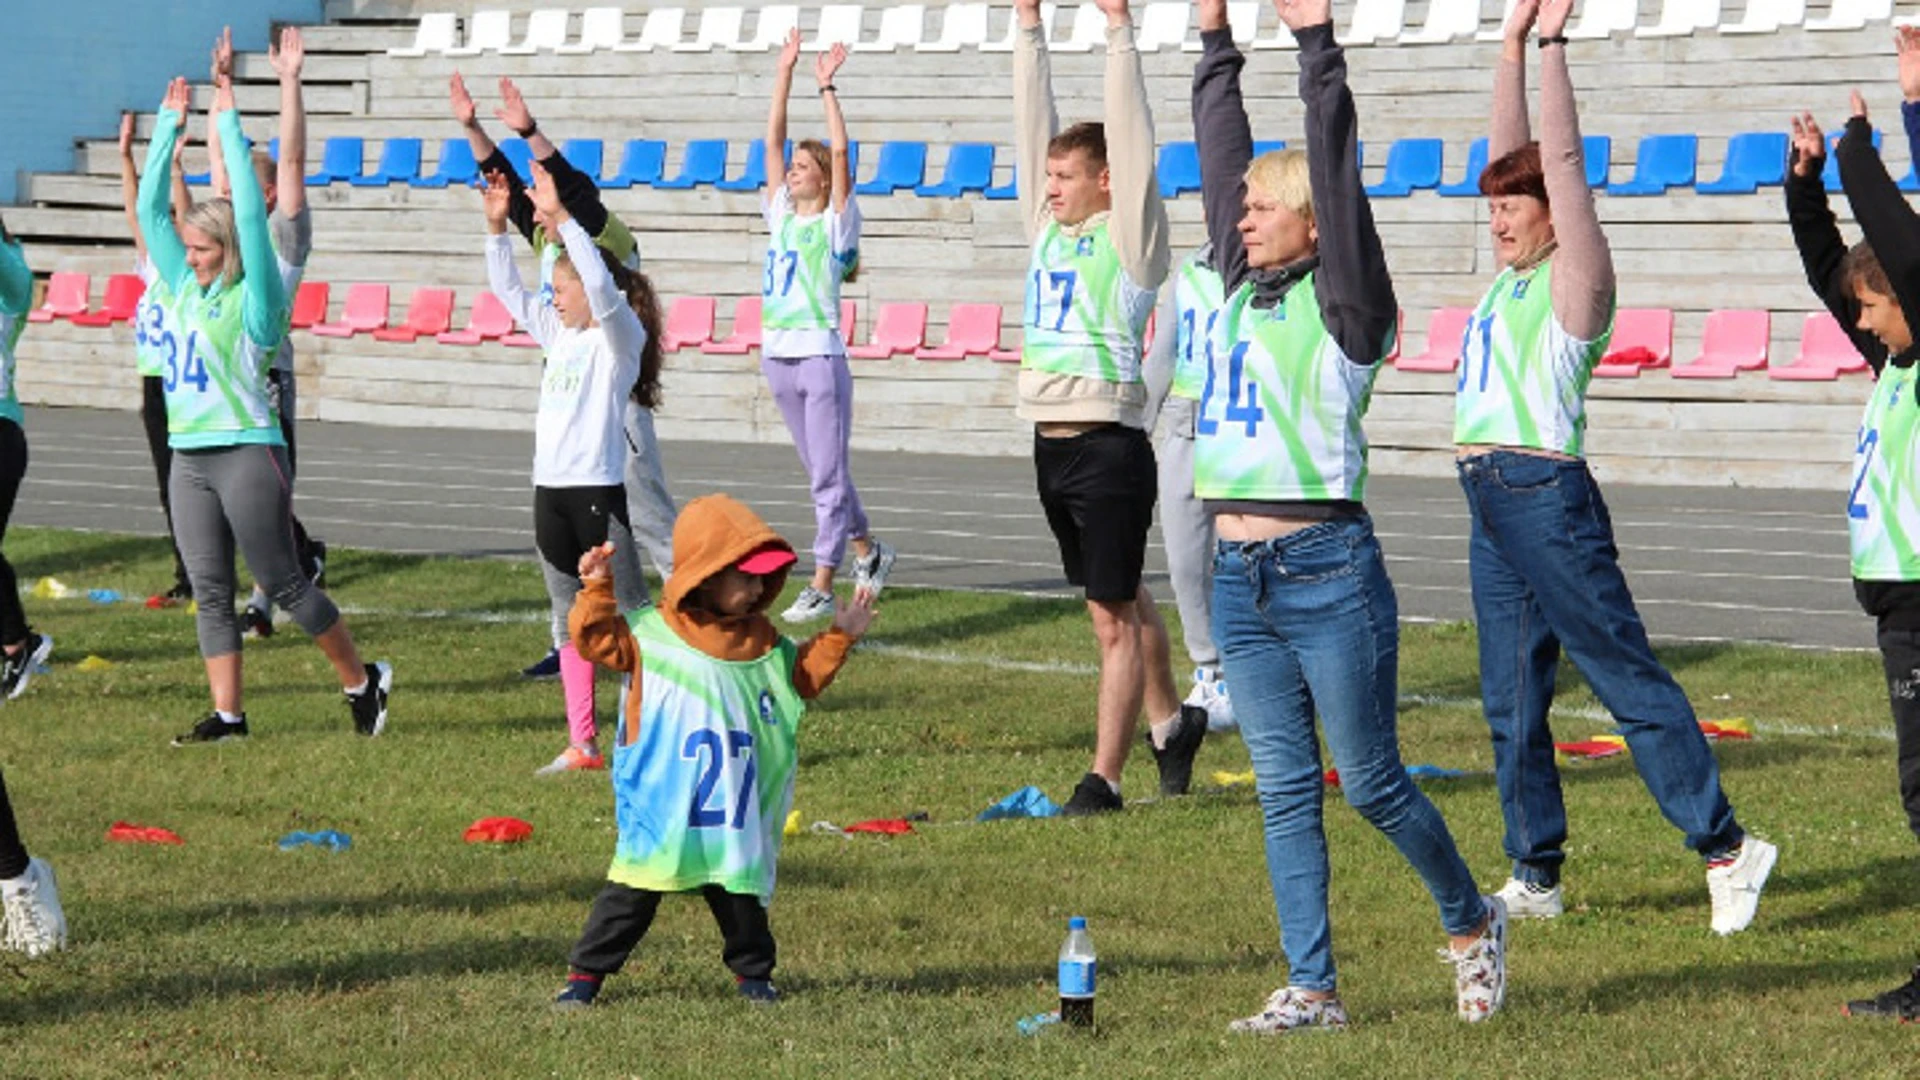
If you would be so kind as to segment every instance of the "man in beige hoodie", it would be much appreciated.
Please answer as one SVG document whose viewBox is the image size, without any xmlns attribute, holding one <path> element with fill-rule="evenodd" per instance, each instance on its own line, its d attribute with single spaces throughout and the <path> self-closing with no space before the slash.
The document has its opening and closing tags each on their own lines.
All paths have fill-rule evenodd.
<svg viewBox="0 0 1920 1080">
<path fill-rule="evenodd" d="M 1169 267 L 1168 224 L 1154 172 L 1155 139 L 1127 0 L 1097 0 L 1108 21 L 1103 121 L 1058 128 L 1040 0 L 1018 0 L 1014 80 L 1020 207 L 1032 249 L 1026 292 L 1024 339 L 1018 385 L 1019 415 L 1035 425 L 1034 455 L 1039 496 L 1058 543 L 1067 580 L 1083 588 L 1101 653 L 1095 760 L 1064 809 L 1071 815 L 1119 810 L 1121 773 L 1143 703 L 1152 722 L 1149 740 L 1159 765 L 1162 794 L 1183 794 L 1189 786 L 1193 757 L 1206 731 L 1205 710 L 1183 706 L 1172 681 L 1167 631 L 1140 579 L 1156 493 L 1156 467 L 1145 425 L 1146 388 L 1141 373 L 1147 323 Z"/>
</svg>

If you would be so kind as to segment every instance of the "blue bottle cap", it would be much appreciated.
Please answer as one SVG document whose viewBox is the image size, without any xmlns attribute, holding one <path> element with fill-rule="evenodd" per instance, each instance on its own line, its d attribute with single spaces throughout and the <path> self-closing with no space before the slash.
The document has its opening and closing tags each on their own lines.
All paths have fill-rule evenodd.
<svg viewBox="0 0 1920 1080">
<path fill-rule="evenodd" d="M 1083 930 L 1087 928 L 1087 922 L 1085 918 L 1080 916 L 1070 917 L 1069 924 L 1069 930 Z"/>
</svg>

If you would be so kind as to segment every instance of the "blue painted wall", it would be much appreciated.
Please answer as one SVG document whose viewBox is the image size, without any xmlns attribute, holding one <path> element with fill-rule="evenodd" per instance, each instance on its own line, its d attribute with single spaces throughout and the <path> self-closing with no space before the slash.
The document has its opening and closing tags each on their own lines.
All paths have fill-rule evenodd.
<svg viewBox="0 0 1920 1080">
<path fill-rule="evenodd" d="M 0 204 L 16 201 L 19 171 L 64 171 L 72 169 L 74 137 L 113 138 L 122 109 L 154 110 L 164 92 L 166 80 L 176 73 L 204 83 L 212 41 L 223 25 L 233 25 L 236 51 L 264 50 L 270 21 L 321 22 L 322 0 L 92 0 L 80 5 L 53 0 L 7 3 L 0 43 L 0 116 L 8 117 L 5 136 L 0 136 Z"/>
</svg>

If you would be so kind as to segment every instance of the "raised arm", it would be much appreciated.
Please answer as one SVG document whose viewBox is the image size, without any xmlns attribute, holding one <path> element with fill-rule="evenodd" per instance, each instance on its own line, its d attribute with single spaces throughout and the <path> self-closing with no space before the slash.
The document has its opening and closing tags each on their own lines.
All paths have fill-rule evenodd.
<svg viewBox="0 0 1920 1080">
<path fill-rule="evenodd" d="M 1112 200 L 1109 232 L 1124 269 L 1137 288 L 1155 289 L 1166 279 L 1170 261 L 1169 228 L 1155 173 L 1156 142 L 1145 80 L 1127 0 L 1096 0 L 1108 20 L 1104 91 L 1104 119 Z"/>
<path fill-rule="evenodd" d="M 185 248 L 179 237 L 169 206 L 168 183 L 169 163 L 191 97 L 184 77 L 177 77 L 170 83 L 157 117 L 144 171 L 140 179 L 138 205 L 141 233 L 158 279 L 174 286 L 187 268 Z"/>
<path fill-rule="evenodd" d="M 258 345 L 269 348 L 276 346 L 286 333 L 286 295 L 268 225 L 265 198 L 251 163 L 234 102 L 231 79 L 224 79 L 215 87 L 213 125 L 220 129 L 221 142 L 232 187 L 232 206 L 244 272 L 244 324 L 249 337 Z"/>
<path fill-rule="evenodd" d="M 1903 125 L 1909 142 L 1911 160 L 1920 161 L 1920 26 L 1907 25 L 1896 28 L 1894 32 L 1897 53 L 1899 82 L 1903 97 L 1902 110 Z"/>
<path fill-rule="evenodd" d="M 1253 140 L 1240 89 L 1240 73 L 1246 61 L 1233 41 L 1226 0 L 1200 0 L 1199 13 L 1203 52 L 1193 74 L 1192 96 L 1193 124 L 1200 161 L 1204 215 L 1214 263 L 1222 277 L 1226 295 L 1232 295 L 1249 272 L 1245 247 L 1237 225 L 1243 215 L 1246 190 L 1245 173 L 1253 157 Z"/>
<path fill-rule="evenodd" d="M 1841 181 L 1854 215 L 1883 269 L 1903 312 L 1920 314 L 1920 220 L 1899 191 L 1872 142 L 1872 129 L 1863 99 L 1856 90 L 1852 96 L 1853 112 L 1837 150 Z"/>
<path fill-rule="evenodd" d="M 544 347 L 550 345 L 559 330 L 558 316 L 536 295 L 527 291 L 522 282 L 507 232 L 511 194 L 507 178 L 497 171 L 486 173 L 486 185 L 483 191 L 483 205 L 488 235 L 485 251 L 490 290 L 521 326 Z"/>
<path fill-rule="evenodd" d="M 476 106 L 457 69 L 449 78 L 449 103 L 453 115 L 464 131 L 476 162 L 484 162 L 494 155 L 497 148 L 478 120 Z"/>
<path fill-rule="evenodd" d="M 557 152 L 557 148 L 539 128 L 524 100 L 524 96 L 510 78 L 502 77 L 499 82 L 502 105 L 495 110 L 495 116 L 518 136 L 527 141 L 531 154 L 535 159 L 544 160 L 550 158 Z"/>
<path fill-rule="evenodd" d="M 230 179 L 224 158 L 220 132 L 213 119 L 214 108 L 210 107 L 207 127 L 209 174 L 212 191 L 219 197 L 231 197 Z M 216 87 L 224 80 L 230 83 L 233 75 L 233 55 L 230 27 L 223 27 L 222 33 L 217 37 L 210 56 L 210 83 Z"/>
<path fill-rule="evenodd" d="M 1143 364 L 1142 375 L 1147 391 L 1147 400 L 1144 412 L 1144 427 L 1150 434 L 1157 425 L 1157 418 L 1171 387 L 1177 363 L 1178 317 L 1177 290 L 1172 284 L 1161 289 L 1154 320 L 1154 335 Z"/>
<path fill-rule="evenodd" d="M 1051 89 L 1050 66 L 1039 0 L 1016 0 L 1017 31 L 1014 60 L 1014 91 L 1016 166 L 1018 174 L 1018 201 L 1028 241 L 1036 238 L 1049 212 L 1046 199 L 1048 146 L 1058 129 L 1058 117 Z"/>
<path fill-rule="evenodd" d="M 282 29 L 279 42 L 269 47 L 269 62 L 278 75 L 280 90 L 279 148 L 276 176 L 276 200 L 278 213 L 289 219 L 298 217 L 306 206 L 305 169 L 306 118 L 301 80 L 304 61 L 304 43 L 298 27 L 288 26 Z"/>
<path fill-rule="evenodd" d="M 1576 339 L 1592 342 L 1605 332 L 1612 319 L 1616 280 L 1609 244 L 1600 226 L 1592 192 L 1586 178 L 1583 145 L 1564 44 L 1555 43 L 1541 49 L 1541 152 L 1543 172 L 1557 245 L 1552 276 L 1552 306 L 1564 329 Z M 1542 0 L 1539 26 L 1543 39 L 1562 36 L 1574 0 Z"/>
<path fill-rule="evenodd" d="M 834 80 L 834 76 L 846 60 L 848 50 L 844 44 L 837 43 L 830 49 L 816 56 L 815 74 L 828 126 L 831 161 L 830 205 L 836 214 L 844 213 L 853 192 L 853 181 L 848 132 Z"/>
<path fill-rule="evenodd" d="M 132 149 L 135 126 L 134 113 L 122 112 L 118 139 L 123 208 L 136 248 L 137 256 L 144 261 L 146 257 L 146 249 L 140 226 L 138 208 L 139 182 Z"/>
<path fill-rule="evenodd" d="M 610 348 L 617 356 L 638 358 L 646 340 L 645 331 L 622 289 L 605 264 L 593 238 L 561 202 L 551 176 L 538 161 L 533 166 L 536 181 L 531 193 L 538 207 L 552 222 L 584 289 L 594 319 L 599 322 Z"/>
<path fill-rule="evenodd" d="M 777 58 L 776 73 L 770 99 L 764 151 L 768 183 L 763 195 L 763 203 L 771 206 L 776 190 L 784 185 L 787 163 L 785 152 L 788 128 L 788 112 L 793 78 L 799 55 L 801 42 L 798 29 L 790 30 Z"/>
<path fill-rule="evenodd" d="M 1809 112 L 1791 119 L 1790 132 L 1789 170 L 1784 189 L 1788 220 L 1809 286 L 1877 373 L 1885 365 L 1886 349 L 1876 336 L 1857 328 L 1860 307 L 1849 284 L 1840 273 L 1847 249 L 1829 204 L 1823 176 L 1827 150 L 1824 134 Z"/>
<path fill-rule="evenodd" d="M 1495 161 L 1531 141 L 1525 89 L 1525 53 L 1531 31 L 1539 16 L 1540 0 L 1517 0 L 1504 27 L 1501 57 L 1496 70 L 1487 160 Z"/>
<path fill-rule="evenodd" d="M 170 158 L 170 174 L 169 186 L 172 210 L 176 223 L 184 219 L 193 206 L 193 201 L 185 180 L 183 157 L 185 147 L 188 141 L 184 133 L 176 143 Z"/>
</svg>

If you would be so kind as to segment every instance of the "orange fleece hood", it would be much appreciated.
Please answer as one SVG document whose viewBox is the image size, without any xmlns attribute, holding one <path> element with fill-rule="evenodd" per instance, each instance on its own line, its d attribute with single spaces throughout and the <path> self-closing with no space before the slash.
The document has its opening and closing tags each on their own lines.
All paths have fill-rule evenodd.
<svg viewBox="0 0 1920 1080">
<path fill-rule="evenodd" d="M 699 497 L 684 505 L 673 528 L 674 571 L 663 588 L 663 607 L 666 612 L 681 613 L 688 597 L 704 582 L 759 549 L 772 545 L 791 553 L 791 545 L 744 504 L 724 493 Z M 764 576 L 767 584 L 753 610 L 757 617 L 774 603 L 785 587 L 791 565 Z"/>
</svg>

